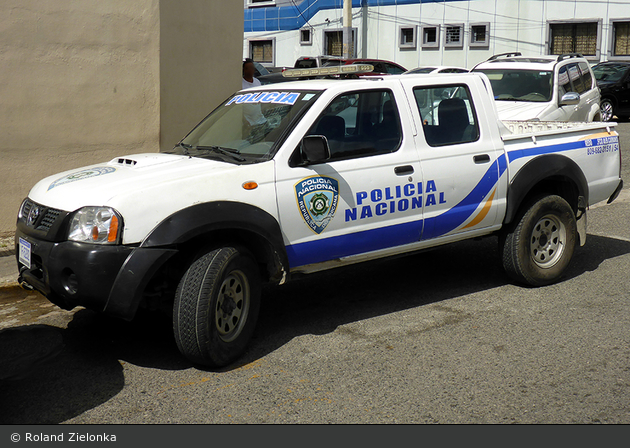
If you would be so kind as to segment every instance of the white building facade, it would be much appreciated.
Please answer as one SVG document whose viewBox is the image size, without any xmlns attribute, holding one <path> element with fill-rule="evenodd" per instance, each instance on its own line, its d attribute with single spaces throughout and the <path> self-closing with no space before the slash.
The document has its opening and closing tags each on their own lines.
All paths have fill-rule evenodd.
<svg viewBox="0 0 630 448">
<path fill-rule="evenodd" d="M 391 60 L 409 69 L 421 66 L 448 65 L 469 68 L 495 54 L 518 51 L 527 56 L 550 54 L 581 53 L 593 63 L 609 60 L 630 60 L 630 0 L 352 0 L 352 21 L 354 57 Z M 344 0 L 244 0 L 244 57 L 249 57 L 268 66 L 292 66 L 297 58 L 302 56 L 341 55 L 342 6 Z"/>
</svg>

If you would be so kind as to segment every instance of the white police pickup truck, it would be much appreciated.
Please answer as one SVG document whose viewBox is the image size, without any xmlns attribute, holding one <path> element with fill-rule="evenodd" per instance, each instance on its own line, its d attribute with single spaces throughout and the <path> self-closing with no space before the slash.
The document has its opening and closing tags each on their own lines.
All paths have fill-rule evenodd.
<svg viewBox="0 0 630 448">
<path fill-rule="evenodd" d="M 565 123 L 499 122 L 489 80 L 484 74 L 386 76 L 376 79 L 298 81 L 240 91 L 216 108 L 169 153 L 130 155 L 46 178 L 35 185 L 19 209 L 16 237 L 17 257 L 22 285 L 36 289 L 67 310 L 79 305 L 125 319 L 132 319 L 140 307 L 172 309 L 175 339 L 182 353 L 196 363 L 213 366 L 229 365 L 243 353 L 256 325 L 263 282 L 282 284 L 298 273 L 310 273 L 371 259 L 412 252 L 465 239 L 491 235 L 498 236 L 503 264 L 508 275 L 520 283 L 539 286 L 558 280 L 572 258 L 576 244 L 585 244 L 587 207 L 598 202 L 614 200 L 621 189 L 619 140 L 613 123 Z"/>
</svg>

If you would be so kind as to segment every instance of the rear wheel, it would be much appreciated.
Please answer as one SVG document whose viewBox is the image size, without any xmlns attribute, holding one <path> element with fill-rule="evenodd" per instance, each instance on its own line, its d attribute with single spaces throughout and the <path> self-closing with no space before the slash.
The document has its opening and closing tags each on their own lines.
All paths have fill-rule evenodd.
<svg viewBox="0 0 630 448">
<path fill-rule="evenodd" d="M 212 251 L 192 263 L 181 280 L 176 292 L 173 317 L 174 334 L 177 345 L 182 354 L 193 362 L 214 367 L 225 366 L 236 360 L 245 350 L 254 330 L 260 306 L 260 276 L 254 259 L 246 250 L 233 247 L 223 247 Z"/>
<path fill-rule="evenodd" d="M 539 286 L 552 283 L 558 279 L 569 265 L 576 245 L 577 237 L 577 224 L 572 208 L 563 198 L 555 195 L 540 197 L 531 204 L 516 222 L 501 235 L 500 244 L 504 269 L 510 277 L 520 282 L 535 286 Z"/>
</svg>

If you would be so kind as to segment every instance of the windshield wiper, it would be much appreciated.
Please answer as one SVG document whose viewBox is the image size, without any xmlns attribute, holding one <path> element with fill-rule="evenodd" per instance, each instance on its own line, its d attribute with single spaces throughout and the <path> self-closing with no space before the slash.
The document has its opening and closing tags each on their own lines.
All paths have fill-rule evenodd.
<svg viewBox="0 0 630 448">
<path fill-rule="evenodd" d="M 239 150 L 230 148 L 226 148 L 218 146 L 195 146 L 194 149 L 200 150 L 213 151 L 233 158 L 238 161 L 245 161 L 246 159 L 240 156 L 239 157 L 240 152 Z"/>
<path fill-rule="evenodd" d="M 182 142 L 179 142 L 178 145 L 175 146 L 183 148 L 183 155 L 189 155 L 189 150 L 193 147 L 190 145 L 186 144 Z"/>
</svg>

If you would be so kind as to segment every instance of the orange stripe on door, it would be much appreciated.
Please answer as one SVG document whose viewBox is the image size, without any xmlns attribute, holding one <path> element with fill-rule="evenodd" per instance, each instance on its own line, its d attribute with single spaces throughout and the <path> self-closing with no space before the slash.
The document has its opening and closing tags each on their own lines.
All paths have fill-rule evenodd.
<svg viewBox="0 0 630 448">
<path fill-rule="evenodd" d="M 463 229 L 469 228 L 475 226 L 481 222 L 485 218 L 489 211 L 491 207 L 494 196 L 496 192 L 496 187 L 491 195 L 485 203 L 482 209 L 474 219 L 470 223 L 463 227 Z"/>
</svg>

